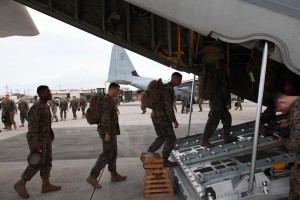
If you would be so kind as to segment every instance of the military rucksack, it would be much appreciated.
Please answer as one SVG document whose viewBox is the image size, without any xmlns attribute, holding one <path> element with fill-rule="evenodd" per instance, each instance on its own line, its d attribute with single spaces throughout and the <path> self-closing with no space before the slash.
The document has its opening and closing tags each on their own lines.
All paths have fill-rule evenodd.
<svg viewBox="0 0 300 200">
<path fill-rule="evenodd" d="M 164 85 L 161 79 L 158 80 L 152 80 L 149 84 L 146 91 L 144 91 L 143 95 L 142 93 L 142 97 L 141 101 L 142 105 L 153 110 L 157 108 L 158 106 L 161 94 L 164 87 Z"/>
<path fill-rule="evenodd" d="M 100 95 L 95 95 L 97 96 L 92 96 L 90 101 L 90 105 L 86 112 L 86 114 L 85 116 L 88 123 L 92 125 L 93 124 L 99 124 L 101 121 L 101 104 L 102 100 L 104 97 Z"/>
<path fill-rule="evenodd" d="M 201 99 L 208 100 L 212 98 L 215 94 L 217 90 L 217 77 L 216 72 L 211 72 L 213 73 L 207 73 L 209 74 L 199 76 L 198 95 L 200 98 Z"/>
</svg>

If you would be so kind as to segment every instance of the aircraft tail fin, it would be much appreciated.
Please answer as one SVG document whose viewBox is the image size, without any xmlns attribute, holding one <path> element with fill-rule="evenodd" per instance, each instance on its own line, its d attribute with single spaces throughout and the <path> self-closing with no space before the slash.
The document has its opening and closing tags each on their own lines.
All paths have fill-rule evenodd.
<svg viewBox="0 0 300 200">
<path fill-rule="evenodd" d="M 125 50 L 125 49 L 119 46 L 115 45 L 114 45 L 112 49 L 110 63 L 108 77 L 108 82 L 115 82 L 119 84 L 130 84 L 134 77 L 139 77 Z"/>
</svg>

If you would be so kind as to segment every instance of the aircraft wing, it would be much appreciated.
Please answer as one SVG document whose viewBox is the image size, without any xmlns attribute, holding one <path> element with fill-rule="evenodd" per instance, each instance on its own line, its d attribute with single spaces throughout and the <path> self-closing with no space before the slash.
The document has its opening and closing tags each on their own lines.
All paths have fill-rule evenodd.
<svg viewBox="0 0 300 200">
<path fill-rule="evenodd" d="M 2 38 L 12 36 L 35 36 L 39 34 L 39 32 L 37 28 L 28 11 L 25 6 L 21 4 L 11 0 L 1 0 L 0 3 L 0 37 Z"/>
</svg>

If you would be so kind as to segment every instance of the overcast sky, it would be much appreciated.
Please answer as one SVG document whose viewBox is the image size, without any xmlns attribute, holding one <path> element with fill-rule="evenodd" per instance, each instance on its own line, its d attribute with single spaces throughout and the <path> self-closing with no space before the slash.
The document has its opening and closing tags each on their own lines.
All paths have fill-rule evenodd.
<svg viewBox="0 0 300 200">
<path fill-rule="evenodd" d="M 24 90 L 31 95 L 35 95 L 37 86 L 42 84 L 47 85 L 53 90 L 66 89 L 91 89 L 101 87 L 105 87 L 105 81 L 107 80 L 111 51 L 113 44 L 48 16 L 28 8 L 31 15 L 40 33 L 38 36 L 30 37 L 21 37 L 17 36 L 2 38 L 0 40 L 0 51 L 1 55 L 0 64 L 1 68 L 0 87 L 0 95 L 6 94 L 6 86 L 8 87 L 8 91 L 24 93 Z M 162 65 L 132 52 L 126 50 L 139 75 L 141 76 L 162 78 L 168 80 L 170 76 L 175 70 Z M 183 79 L 191 79 L 193 75 L 184 73 Z"/>
</svg>

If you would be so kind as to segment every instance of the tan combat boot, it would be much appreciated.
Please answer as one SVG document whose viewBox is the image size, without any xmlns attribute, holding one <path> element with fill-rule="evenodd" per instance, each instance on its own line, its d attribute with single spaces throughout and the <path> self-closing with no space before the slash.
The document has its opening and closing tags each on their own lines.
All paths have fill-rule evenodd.
<svg viewBox="0 0 300 200">
<path fill-rule="evenodd" d="M 49 179 L 43 179 L 42 188 L 42 193 L 52 192 L 53 191 L 57 191 L 61 189 L 61 186 L 52 185 L 49 181 Z"/>
<path fill-rule="evenodd" d="M 123 181 L 127 179 L 127 177 L 126 176 L 122 176 L 116 172 L 111 172 L 111 182 Z"/>
<path fill-rule="evenodd" d="M 24 198 L 29 198 L 29 195 L 26 189 L 25 184 L 26 186 L 26 181 L 25 181 L 22 179 L 20 179 L 16 184 L 15 182 L 14 188 L 20 197 L 26 199 Z"/>
<path fill-rule="evenodd" d="M 226 144 L 231 143 L 239 140 L 238 139 L 236 136 L 233 136 L 229 134 L 224 134 L 224 143 Z"/>
<path fill-rule="evenodd" d="M 207 148 L 211 148 L 215 147 L 215 145 L 210 143 L 207 139 L 203 138 L 201 144 L 200 145 Z"/>
<path fill-rule="evenodd" d="M 168 160 L 168 158 L 164 158 L 163 165 L 165 167 L 172 167 L 170 168 L 175 167 L 177 166 L 177 162 L 173 162 Z"/>
<path fill-rule="evenodd" d="M 86 180 L 87 182 L 88 183 L 94 187 L 95 188 L 101 188 L 102 187 L 98 182 L 96 177 L 90 175 Z"/>
<path fill-rule="evenodd" d="M 25 127 L 23 122 L 22 125 L 18 126 L 21 127 Z"/>
</svg>

